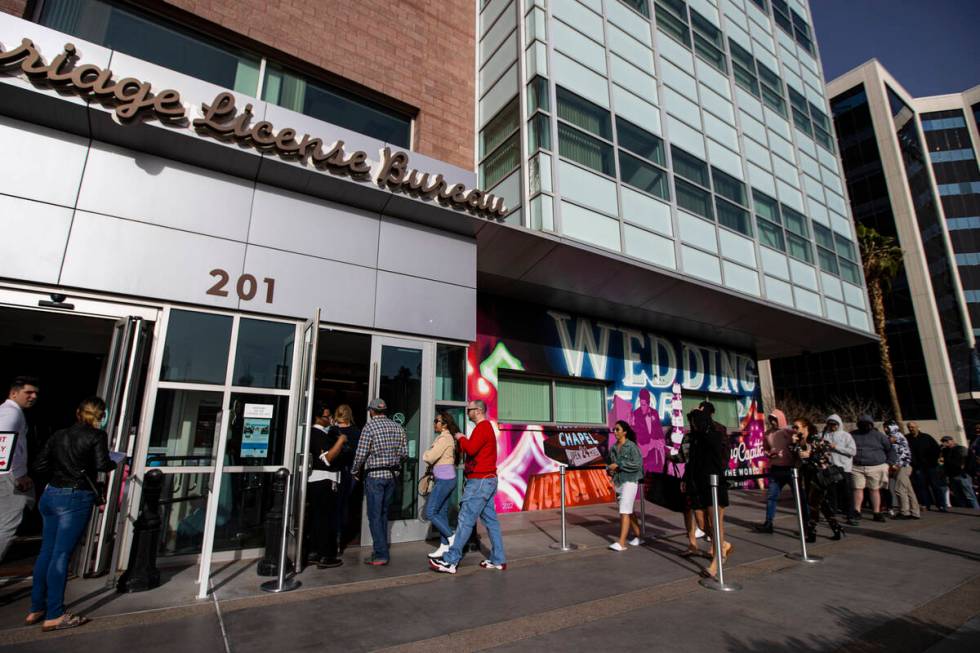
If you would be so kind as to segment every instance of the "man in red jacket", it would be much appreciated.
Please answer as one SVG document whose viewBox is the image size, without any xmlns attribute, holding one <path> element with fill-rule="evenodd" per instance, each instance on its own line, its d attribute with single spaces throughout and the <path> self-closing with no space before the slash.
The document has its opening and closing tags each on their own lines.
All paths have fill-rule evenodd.
<svg viewBox="0 0 980 653">
<path fill-rule="evenodd" d="M 507 568 L 501 531 L 495 508 L 495 497 L 497 486 L 496 463 L 497 456 L 495 431 L 486 416 L 486 404 L 481 400 L 473 400 L 467 405 L 467 417 L 477 426 L 468 438 L 461 433 L 456 435 L 460 448 L 468 456 L 463 470 L 466 481 L 461 501 L 457 527 L 450 550 L 440 559 L 429 559 L 430 567 L 437 572 L 455 574 L 457 566 L 463 555 L 463 549 L 468 541 L 478 518 L 482 521 L 488 532 L 491 545 L 491 558 L 481 561 L 480 566 L 486 569 L 503 571 Z"/>
</svg>

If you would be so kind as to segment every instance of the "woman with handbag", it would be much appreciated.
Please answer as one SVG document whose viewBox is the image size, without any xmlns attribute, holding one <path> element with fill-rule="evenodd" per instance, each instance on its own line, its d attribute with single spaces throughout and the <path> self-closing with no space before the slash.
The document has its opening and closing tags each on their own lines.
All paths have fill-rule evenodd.
<svg viewBox="0 0 980 653">
<path fill-rule="evenodd" d="M 456 466 L 458 455 L 455 435 L 461 431 L 451 415 L 447 412 L 439 412 L 434 421 L 434 430 L 437 436 L 427 451 L 423 453 L 423 460 L 429 467 L 420 484 L 420 494 L 429 496 L 426 506 L 426 516 L 440 534 L 440 546 L 427 556 L 432 559 L 441 558 L 452 546 L 454 535 L 448 517 L 449 499 L 456 486 Z"/>
<path fill-rule="evenodd" d="M 724 510 L 728 505 L 727 484 L 724 479 L 730 456 L 725 434 L 714 425 L 709 414 L 702 410 L 693 410 L 687 415 L 690 426 L 690 447 L 685 472 L 685 487 L 691 506 L 695 511 L 698 521 L 705 524 L 706 531 L 714 538 L 722 542 L 722 556 L 725 561 L 733 550 L 733 545 L 724 540 Z M 710 482 L 710 475 L 717 475 L 719 479 L 718 495 L 719 533 L 713 533 L 713 520 L 709 519 L 707 513 L 714 505 Z M 714 548 L 711 550 L 711 565 L 700 572 L 703 576 L 712 578 L 716 575 L 718 562 L 714 557 Z"/>
<path fill-rule="evenodd" d="M 34 567 L 30 612 L 25 620 L 26 626 L 43 622 L 43 631 L 74 628 L 87 623 L 88 619 L 65 611 L 64 600 L 68 562 L 89 520 L 93 505 L 105 503 L 96 487 L 97 472 L 109 472 L 116 467 L 108 453 L 108 435 L 100 428 L 105 412 L 105 403 L 100 397 L 90 397 L 80 403 L 76 412 L 77 424 L 53 434 L 45 443 L 34 466 L 35 472 L 51 474 L 39 503 L 39 509 L 43 519 L 42 546 Z"/>
<path fill-rule="evenodd" d="M 621 420 L 616 422 L 613 430 L 616 440 L 609 450 L 611 464 L 607 466 L 608 472 L 612 475 L 614 487 L 619 500 L 619 512 L 621 520 L 619 539 L 608 546 L 612 550 L 619 552 L 627 549 L 627 537 L 631 528 L 635 536 L 628 543 L 633 546 L 638 546 L 641 542 L 640 537 L 641 531 L 639 522 L 634 513 L 634 505 L 637 494 L 639 482 L 643 475 L 643 458 L 636 441 L 636 435 L 627 422 Z"/>
</svg>

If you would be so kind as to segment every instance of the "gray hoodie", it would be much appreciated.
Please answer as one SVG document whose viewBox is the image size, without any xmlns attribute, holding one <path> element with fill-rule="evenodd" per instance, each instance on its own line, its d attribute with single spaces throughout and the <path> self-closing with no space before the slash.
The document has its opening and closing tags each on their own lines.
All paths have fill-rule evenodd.
<svg viewBox="0 0 980 653">
<path fill-rule="evenodd" d="M 888 437 L 874 428 L 874 423 L 870 416 L 864 415 L 858 418 L 857 422 L 859 428 L 851 433 L 857 448 L 853 463 L 860 466 L 876 466 L 886 464 L 894 464 L 897 459 L 894 449 Z"/>
<path fill-rule="evenodd" d="M 834 449 L 830 454 L 830 459 L 832 464 L 842 467 L 847 474 L 852 471 L 853 458 L 857 450 L 855 442 L 851 434 L 841 428 L 843 423 L 839 415 L 833 414 L 826 418 L 825 422 L 835 421 L 837 426 L 835 431 L 827 431 L 825 435 L 826 439 L 834 445 Z"/>
</svg>

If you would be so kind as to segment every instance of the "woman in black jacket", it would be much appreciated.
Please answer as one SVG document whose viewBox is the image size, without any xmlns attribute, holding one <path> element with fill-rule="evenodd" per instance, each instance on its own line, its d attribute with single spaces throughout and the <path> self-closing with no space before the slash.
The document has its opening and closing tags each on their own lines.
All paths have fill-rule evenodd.
<svg viewBox="0 0 980 653">
<path fill-rule="evenodd" d="M 691 506 L 698 515 L 698 523 L 705 523 L 705 529 L 713 538 L 718 537 L 722 543 L 722 557 L 726 560 L 733 549 L 732 545 L 724 540 L 724 508 L 728 506 L 727 485 L 725 481 L 725 474 L 730 456 L 724 432 L 712 422 L 709 414 L 701 410 L 694 410 L 687 415 L 690 428 L 690 448 L 684 474 L 685 488 Z M 718 502 L 720 533 L 712 533 L 714 525 L 708 512 L 713 505 L 709 476 L 713 474 L 719 476 Z M 707 569 L 702 570 L 702 575 L 713 578 L 716 574 L 718 561 L 714 559 L 714 548 L 711 549 L 712 562 Z"/>
<path fill-rule="evenodd" d="M 43 621 L 43 631 L 73 628 L 87 623 L 88 619 L 65 611 L 64 600 L 68 562 L 89 519 L 97 499 L 96 486 L 97 472 L 114 470 L 115 466 L 109 455 L 107 434 L 100 428 L 105 412 L 105 403 L 100 397 L 90 397 L 81 402 L 76 412 L 77 424 L 53 434 L 46 442 L 34 466 L 36 472 L 50 474 L 51 479 L 40 498 L 39 509 L 43 519 L 42 547 L 34 566 L 31 611 L 24 622 L 29 626 Z"/>
</svg>

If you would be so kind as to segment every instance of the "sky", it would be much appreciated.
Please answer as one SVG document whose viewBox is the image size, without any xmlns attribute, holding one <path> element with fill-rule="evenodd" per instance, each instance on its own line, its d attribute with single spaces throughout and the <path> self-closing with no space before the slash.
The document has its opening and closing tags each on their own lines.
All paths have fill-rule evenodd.
<svg viewBox="0 0 980 653">
<path fill-rule="evenodd" d="M 910 94 L 916 97 L 960 92 L 980 84 L 980 0 L 809 0 L 827 82 L 872 58 L 877 58 Z"/>
</svg>

